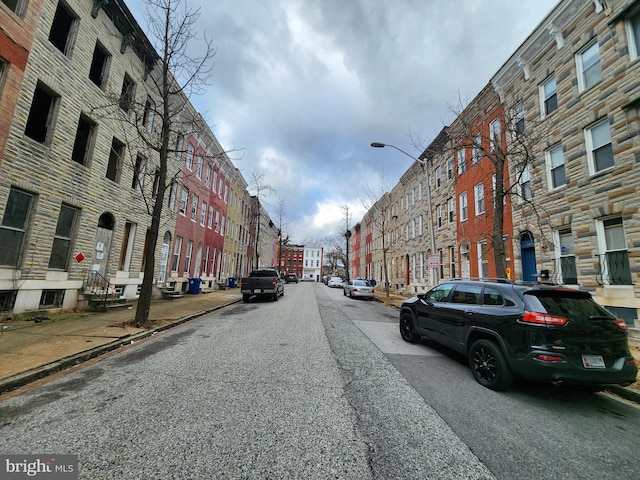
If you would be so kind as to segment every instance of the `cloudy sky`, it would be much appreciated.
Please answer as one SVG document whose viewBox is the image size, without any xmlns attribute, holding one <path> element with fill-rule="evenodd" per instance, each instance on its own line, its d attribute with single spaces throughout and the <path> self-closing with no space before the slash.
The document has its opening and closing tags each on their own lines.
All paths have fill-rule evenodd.
<svg viewBox="0 0 640 480">
<path fill-rule="evenodd" d="M 554 0 L 188 0 L 188 9 L 200 9 L 198 30 L 212 38 L 216 51 L 210 84 L 203 95 L 190 98 L 225 149 L 238 151 L 229 154 L 248 182 L 254 174 L 264 175 L 263 183 L 274 189 L 264 203 L 275 221 L 279 202 L 283 198 L 290 236 L 297 242 L 329 237 L 345 231 L 345 206 L 349 207 L 352 226 L 362 218 L 370 191 L 379 191 L 381 183 L 391 189 L 413 161 L 394 149 L 372 149 L 372 140 L 395 145 L 416 157 L 422 152 L 413 145 L 412 136 L 426 147 L 453 117 L 452 108 L 471 100 L 558 2 Z M 145 29 L 146 0 L 127 0 L 127 5 Z"/>
</svg>

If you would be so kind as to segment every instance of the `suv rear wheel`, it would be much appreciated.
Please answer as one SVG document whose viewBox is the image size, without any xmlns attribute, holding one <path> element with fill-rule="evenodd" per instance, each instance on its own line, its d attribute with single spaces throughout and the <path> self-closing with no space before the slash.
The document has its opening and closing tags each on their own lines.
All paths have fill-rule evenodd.
<svg viewBox="0 0 640 480">
<path fill-rule="evenodd" d="M 400 318 L 399 325 L 401 336 L 404 340 L 410 343 L 417 343 L 421 337 L 416 333 L 414 322 L 411 314 L 404 312 Z"/>
<path fill-rule="evenodd" d="M 478 383 L 493 390 L 504 390 L 511 386 L 513 382 L 513 375 L 508 366 L 504 355 L 497 344 L 487 339 L 480 339 L 473 343 L 469 351 L 469 364 L 474 377 Z"/>
</svg>

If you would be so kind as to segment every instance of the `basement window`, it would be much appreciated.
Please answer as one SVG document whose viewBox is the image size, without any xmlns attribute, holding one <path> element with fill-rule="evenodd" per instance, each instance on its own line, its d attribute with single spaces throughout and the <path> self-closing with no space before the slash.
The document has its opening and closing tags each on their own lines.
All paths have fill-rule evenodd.
<svg viewBox="0 0 640 480">
<path fill-rule="evenodd" d="M 62 306 L 64 298 L 65 290 L 43 290 L 41 296 L 39 307 L 40 309 L 49 308 L 58 308 Z"/>
<path fill-rule="evenodd" d="M 0 290 L 0 312 L 9 312 L 13 310 L 17 293 L 17 290 Z"/>
</svg>

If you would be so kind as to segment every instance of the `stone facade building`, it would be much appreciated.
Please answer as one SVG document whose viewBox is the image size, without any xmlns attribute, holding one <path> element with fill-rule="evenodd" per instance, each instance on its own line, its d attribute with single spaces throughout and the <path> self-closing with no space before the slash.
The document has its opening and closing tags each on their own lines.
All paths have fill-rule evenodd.
<svg viewBox="0 0 640 480">
<path fill-rule="evenodd" d="M 439 278 L 495 275 L 491 260 L 491 249 L 505 248 L 506 276 L 516 280 L 550 281 L 591 291 L 595 299 L 632 325 L 640 310 L 640 134 L 640 1 L 605 2 L 598 0 L 562 0 L 490 80 L 489 84 L 470 102 L 446 130 L 448 137 L 431 157 L 427 155 L 433 143 L 419 158 L 427 163 L 430 180 L 435 246 L 440 259 Z M 428 287 L 428 282 L 421 282 L 421 256 L 432 248 L 427 234 L 420 235 L 419 219 L 414 233 L 413 222 L 429 213 L 424 200 L 414 205 L 424 175 L 414 162 L 390 193 L 398 227 L 388 264 L 392 289 L 408 293 Z M 503 245 L 483 247 L 491 237 L 493 202 L 503 186 L 504 218 Z M 487 161 L 498 146 L 506 153 L 503 184 L 496 184 L 496 166 Z M 374 240 L 373 258 L 381 256 L 380 244 Z M 366 215 L 373 217 L 380 215 L 372 208 Z"/>
</svg>

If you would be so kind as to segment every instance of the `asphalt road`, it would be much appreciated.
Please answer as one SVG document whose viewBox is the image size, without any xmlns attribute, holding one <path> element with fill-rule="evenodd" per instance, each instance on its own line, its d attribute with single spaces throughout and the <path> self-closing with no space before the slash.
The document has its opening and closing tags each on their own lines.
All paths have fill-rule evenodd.
<svg viewBox="0 0 640 480">
<path fill-rule="evenodd" d="M 319 478 L 365 479 L 370 478 L 493 478 L 492 474 L 389 361 L 352 318 L 364 306 L 377 308 L 373 316 L 391 324 L 396 311 L 374 302 L 347 305 L 341 292 L 315 283 L 292 285 L 278 302 L 257 302 L 237 304 L 165 332 L 94 363 L 80 367 L 0 404 L 0 433 L 2 454 L 78 454 L 81 478 L 108 479 Z"/>
<path fill-rule="evenodd" d="M 637 479 L 640 471 L 640 406 L 605 393 L 587 394 L 574 389 L 519 382 L 507 392 L 495 392 L 484 388 L 475 382 L 464 358 L 447 349 L 428 342 L 414 345 L 402 341 L 398 332 L 397 311 L 390 316 L 375 303 L 354 301 L 343 297 L 339 291 L 329 291 L 330 298 L 371 341 L 425 401 L 446 423 L 497 478 L 508 480 L 578 479 Z"/>
</svg>

